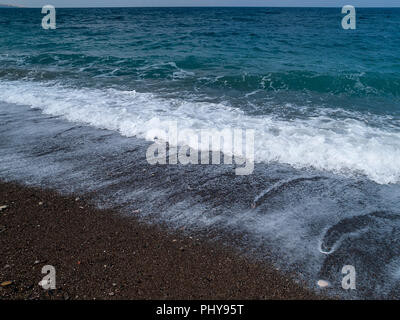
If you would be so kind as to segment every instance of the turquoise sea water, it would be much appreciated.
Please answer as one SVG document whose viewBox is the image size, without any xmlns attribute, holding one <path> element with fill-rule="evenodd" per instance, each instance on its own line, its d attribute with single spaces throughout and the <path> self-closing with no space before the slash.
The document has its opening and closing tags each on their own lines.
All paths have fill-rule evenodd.
<svg viewBox="0 0 400 320">
<path fill-rule="evenodd" d="M 135 118 L 139 109 L 148 114 L 141 116 L 140 123 L 156 118 L 164 119 L 174 110 L 183 127 L 232 127 L 242 125 L 258 130 L 259 141 L 256 159 L 260 161 L 278 161 L 299 167 L 315 166 L 320 169 L 347 172 L 360 172 L 380 183 L 392 183 L 400 180 L 400 168 L 396 162 L 400 153 L 399 131 L 400 65 L 398 57 L 400 44 L 400 9 L 359 9 L 357 13 L 357 30 L 342 30 L 340 9 L 220 8 L 126 9 L 58 9 L 57 14 L 57 30 L 44 30 L 40 27 L 42 15 L 39 9 L 4 9 L 0 11 L 0 99 L 11 103 L 29 99 L 34 107 L 47 108 L 53 103 L 58 105 L 49 112 L 75 119 L 76 111 L 62 99 L 62 95 L 69 94 L 86 110 L 86 115 L 80 114 L 80 121 L 89 122 L 95 126 L 118 130 L 125 135 L 144 135 Z M 111 118 L 102 117 L 90 113 L 101 105 L 107 92 L 115 108 L 104 106 Z M 50 84 L 53 88 L 45 91 L 50 101 L 45 106 L 31 98 Z M 132 116 L 132 122 L 122 124 L 119 106 Z M 123 97 L 126 92 L 136 92 L 140 102 L 128 101 Z M 270 129 L 279 127 L 278 134 Z M 214 117 L 223 118 L 217 124 Z M 282 152 L 282 143 L 287 148 Z"/>
<path fill-rule="evenodd" d="M 336 272 L 344 264 L 357 264 L 363 281 L 357 294 L 362 297 L 383 297 L 397 293 L 400 268 L 398 208 L 400 201 L 400 9 L 357 9 L 357 30 L 341 29 L 342 9 L 282 8 L 101 8 L 95 9 L 57 9 L 57 30 L 42 30 L 40 9 L 0 9 L 0 100 L 2 123 L 0 174 L 4 179 L 22 179 L 25 183 L 55 185 L 68 184 L 67 190 L 104 190 L 104 198 L 126 206 L 138 196 L 140 186 L 145 186 L 148 203 L 158 203 L 148 211 L 161 211 L 166 220 L 210 228 L 215 225 L 249 234 L 249 241 L 255 247 L 268 240 L 283 269 L 298 272 L 312 287 L 320 277 L 338 282 L 339 294 L 343 294 Z M 125 159 L 122 150 L 128 141 L 145 140 L 147 131 L 171 120 L 177 121 L 180 129 L 208 129 L 239 128 L 255 130 L 256 174 L 244 181 L 237 177 L 208 179 L 202 184 L 202 178 L 215 175 L 211 168 L 174 172 L 175 178 L 168 176 L 166 186 L 162 191 L 146 178 L 134 188 L 117 177 L 112 182 L 101 175 L 106 169 L 111 171 L 116 162 L 98 163 L 81 156 L 111 152 Z M 254 213 L 245 209 L 260 193 L 265 201 Z M 191 173 L 199 186 L 197 194 L 184 187 Z M 167 190 L 181 188 L 182 199 L 176 199 Z M 72 129 L 73 138 L 63 140 L 62 135 Z M 105 131 L 117 135 L 107 139 L 101 135 Z M 128 167 L 118 162 L 118 172 Z M 149 197 L 150 190 L 159 192 L 157 196 Z M 167 173 L 159 171 L 161 178 Z"/>
</svg>

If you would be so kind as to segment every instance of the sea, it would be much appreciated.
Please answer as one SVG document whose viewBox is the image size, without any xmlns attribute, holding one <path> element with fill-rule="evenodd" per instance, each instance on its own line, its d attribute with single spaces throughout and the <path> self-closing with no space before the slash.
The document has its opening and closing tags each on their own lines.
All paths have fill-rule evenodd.
<svg viewBox="0 0 400 320">
<path fill-rule="evenodd" d="M 54 189 L 66 194 L 81 194 L 100 208 L 112 208 L 126 215 L 133 214 L 150 223 L 157 223 L 224 243 L 258 260 L 267 261 L 299 283 L 317 292 L 347 299 L 400 298 L 400 9 L 388 8 L 376 9 L 356 8 L 356 29 L 342 29 L 342 8 L 98 8 L 76 9 L 56 8 L 56 29 L 42 29 L 42 9 L 6 9 L 0 9 L 0 178 L 4 181 L 14 181 L 27 185 Z M 151 130 L 166 127 L 172 120 L 180 130 L 254 130 L 254 172 L 244 176 L 235 174 L 234 165 L 178 164 L 150 164 L 145 153 L 153 142 L 147 133 Z M 356 288 L 345 287 L 348 265 L 354 270 Z M 329 287 L 319 288 L 318 280 L 328 281 Z M 189 141 L 179 140 L 176 145 L 187 145 Z"/>
</svg>

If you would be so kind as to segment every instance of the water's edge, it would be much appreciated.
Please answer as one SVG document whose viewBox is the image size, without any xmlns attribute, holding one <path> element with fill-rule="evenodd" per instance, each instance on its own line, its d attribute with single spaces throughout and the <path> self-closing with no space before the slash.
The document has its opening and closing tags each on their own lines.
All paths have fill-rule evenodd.
<svg viewBox="0 0 400 320">
<path fill-rule="evenodd" d="M 256 164 L 254 175 L 248 176 L 236 176 L 232 166 L 214 165 L 165 166 L 148 164 L 145 156 L 149 143 L 141 139 L 122 137 L 117 133 L 67 122 L 59 118 L 42 114 L 39 110 L 8 104 L 1 104 L 0 115 L 2 123 L 0 130 L 1 137 L 0 179 L 55 189 L 65 194 L 76 193 L 86 194 L 100 208 L 113 208 L 126 215 L 140 208 L 142 217 L 147 221 L 167 223 L 171 228 L 184 228 L 189 232 L 195 232 L 220 238 L 235 239 L 234 245 L 260 258 L 266 257 L 274 259 L 276 267 L 288 272 L 294 272 L 300 280 L 305 280 L 312 289 L 318 290 L 316 283 L 319 279 L 329 280 L 333 288 L 331 292 L 348 298 L 397 296 L 398 288 L 396 277 L 398 249 L 396 234 L 399 216 L 393 209 L 398 197 L 398 192 L 393 186 L 376 184 L 365 178 L 353 179 L 311 170 L 297 170 L 281 164 Z M 345 265 L 354 265 L 357 270 L 358 287 L 356 291 L 344 291 L 341 287 L 341 268 Z M 254 210 L 251 206 L 256 199 L 258 205 Z"/>
</svg>

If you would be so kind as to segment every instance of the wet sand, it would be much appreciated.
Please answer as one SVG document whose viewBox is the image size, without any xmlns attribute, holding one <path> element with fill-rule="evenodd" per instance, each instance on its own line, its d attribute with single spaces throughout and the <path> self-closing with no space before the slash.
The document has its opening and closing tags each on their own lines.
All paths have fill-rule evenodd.
<svg viewBox="0 0 400 320">
<path fill-rule="evenodd" d="M 221 244 L 169 231 L 159 226 L 151 226 L 130 217 L 124 217 L 110 210 L 97 210 L 82 199 L 74 196 L 66 197 L 52 191 L 26 187 L 11 183 L 0 183 L 0 223 L 0 284 L 0 299 L 317 299 L 321 298 L 302 287 L 266 263 L 255 261 Z M 56 270 L 56 290 L 45 291 L 38 284 L 43 277 L 41 270 L 44 265 L 53 265 Z"/>
</svg>

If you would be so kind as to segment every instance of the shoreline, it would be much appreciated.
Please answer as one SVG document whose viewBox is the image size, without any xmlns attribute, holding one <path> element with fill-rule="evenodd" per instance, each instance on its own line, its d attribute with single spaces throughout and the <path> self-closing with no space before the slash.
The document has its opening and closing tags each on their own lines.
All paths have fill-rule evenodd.
<svg viewBox="0 0 400 320">
<path fill-rule="evenodd" d="M 226 300 L 243 299 L 321 299 L 325 298 L 302 287 L 266 263 L 255 261 L 221 244 L 196 238 L 165 230 L 161 226 L 148 225 L 135 218 L 123 216 L 112 210 L 99 210 L 90 205 L 81 197 L 63 196 L 53 191 L 0 181 L 0 207 L 8 206 L 0 211 L 0 284 L 11 280 L 11 284 L 0 286 L 0 299 L 54 299 L 58 300 L 81 299 L 145 299 L 184 300 L 193 299 L 206 300 L 221 299 Z M 53 265 L 56 270 L 56 290 L 44 291 L 38 284 L 42 279 L 41 269 L 45 265 Z"/>
</svg>

